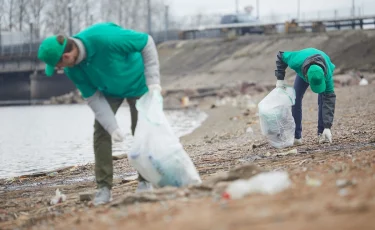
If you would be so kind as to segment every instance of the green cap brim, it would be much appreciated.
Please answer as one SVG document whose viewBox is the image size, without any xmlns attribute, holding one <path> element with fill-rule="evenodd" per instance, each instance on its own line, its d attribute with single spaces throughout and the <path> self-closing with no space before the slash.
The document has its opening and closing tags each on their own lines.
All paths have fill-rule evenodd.
<svg viewBox="0 0 375 230">
<path fill-rule="evenodd" d="M 53 75 L 55 70 L 55 67 L 47 64 L 45 70 L 46 76 L 48 76 L 49 77 Z"/>
<path fill-rule="evenodd" d="M 320 94 L 318 93 L 323 93 L 325 91 L 326 87 L 325 83 L 323 80 L 322 84 L 318 85 L 311 85 L 310 83 L 311 90 L 315 93 Z"/>
</svg>

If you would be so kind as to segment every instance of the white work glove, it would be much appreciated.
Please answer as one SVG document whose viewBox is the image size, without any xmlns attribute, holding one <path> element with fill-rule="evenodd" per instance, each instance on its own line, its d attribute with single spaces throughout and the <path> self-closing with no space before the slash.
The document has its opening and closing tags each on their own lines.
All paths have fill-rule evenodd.
<svg viewBox="0 0 375 230">
<path fill-rule="evenodd" d="M 332 143 L 332 135 L 330 129 L 327 128 L 326 127 L 320 137 L 319 142 L 319 143 L 323 143 L 327 142 Z"/>
<path fill-rule="evenodd" d="M 111 136 L 113 141 L 116 142 L 123 142 L 125 138 L 124 135 L 120 129 L 119 128 L 117 129 L 116 130 L 112 132 Z"/>
<path fill-rule="evenodd" d="M 276 85 L 277 88 L 285 88 L 286 86 L 284 82 L 284 80 L 277 80 Z"/>
<path fill-rule="evenodd" d="M 160 85 L 158 84 L 152 84 L 148 85 L 148 87 L 149 91 L 153 91 L 156 90 L 160 92 L 161 92 L 162 89 Z"/>
</svg>

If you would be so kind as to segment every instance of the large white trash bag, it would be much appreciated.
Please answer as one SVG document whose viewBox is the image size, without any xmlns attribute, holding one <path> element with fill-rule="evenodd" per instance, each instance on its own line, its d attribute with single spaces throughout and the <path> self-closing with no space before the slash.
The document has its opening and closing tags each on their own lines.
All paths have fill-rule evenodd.
<svg viewBox="0 0 375 230">
<path fill-rule="evenodd" d="M 284 148 L 290 146 L 292 146 L 294 142 L 295 126 L 294 117 L 293 119 L 291 108 L 295 103 L 295 92 L 294 88 L 290 87 L 286 87 L 284 88 L 276 88 L 271 91 L 258 105 L 258 109 L 262 134 L 266 136 L 270 145 L 276 148 Z"/>
<path fill-rule="evenodd" d="M 138 111 L 138 120 L 134 137 L 134 142 L 131 148 L 130 153 L 128 158 L 130 163 L 146 180 L 150 182 L 156 187 L 172 186 L 179 187 L 194 184 L 201 184 L 201 179 L 192 161 L 181 145 L 179 138 L 175 135 L 168 122 L 163 111 L 163 99 L 159 91 L 155 90 L 147 93 L 138 100 L 137 99 L 136 107 Z"/>
</svg>

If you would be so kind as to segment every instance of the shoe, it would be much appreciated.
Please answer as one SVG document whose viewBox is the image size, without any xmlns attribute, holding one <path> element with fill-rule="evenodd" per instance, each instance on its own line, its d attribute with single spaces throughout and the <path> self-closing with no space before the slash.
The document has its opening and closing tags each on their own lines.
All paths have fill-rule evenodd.
<svg viewBox="0 0 375 230">
<path fill-rule="evenodd" d="M 327 141 L 326 138 L 324 138 L 322 134 L 318 134 L 318 143 L 320 144 L 329 143 L 328 139 Z"/>
<path fill-rule="evenodd" d="M 302 145 L 302 138 L 298 139 L 295 138 L 294 143 L 294 145 Z"/>
<path fill-rule="evenodd" d="M 110 189 L 106 187 L 101 187 L 97 192 L 95 196 L 93 204 L 94 204 L 94 206 L 105 204 L 110 202 L 111 200 L 111 193 Z"/>
<path fill-rule="evenodd" d="M 138 184 L 138 188 L 137 186 L 136 193 L 138 193 L 152 191 L 153 189 L 153 187 L 151 183 L 146 181 L 139 181 Z"/>
</svg>

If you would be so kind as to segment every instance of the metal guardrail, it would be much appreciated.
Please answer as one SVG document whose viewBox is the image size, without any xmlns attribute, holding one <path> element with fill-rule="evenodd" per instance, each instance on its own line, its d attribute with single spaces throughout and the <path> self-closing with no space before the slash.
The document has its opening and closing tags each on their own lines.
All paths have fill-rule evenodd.
<svg viewBox="0 0 375 230">
<path fill-rule="evenodd" d="M 35 57 L 36 59 L 36 56 L 39 46 L 40 43 L 30 43 L 28 44 L 8 45 L 4 46 L 0 46 L 0 59 L 12 57 L 16 57 L 19 58 L 21 57 L 26 58 Z"/>
<path fill-rule="evenodd" d="M 273 28 L 280 26 L 283 26 L 287 23 L 283 22 L 278 23 L 246 23 L 224 24 L 207 26 L 203 26 L 188 28 L 182 31 L 180 39 L 190 39 L 206 37 L 211 37 L 220 34 L 221 31 L 234 30 L 253 28 L 259 27 L 264 28 L 268 27 Z M 306 29 L 311 29 L 314 24 L 320 22 L 328 28 L 335 28 L 339 29 L 345 27 L 350 27 L 354 28 L 358 26 L 362 29 L 364 25 L 375 25 L 375 15 L 368 15 L 370 16 L 350 17 L 337 17 L 329 19 L 324 19 L 320 20 L 318 19 L 314 20 L 296 21 L 297 25 Z M 198 34 L 203 34 L 203 36 L 199 36 Z"/>
</svg>

